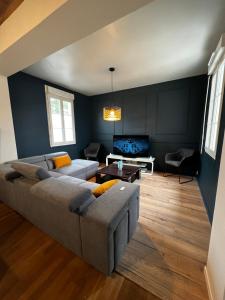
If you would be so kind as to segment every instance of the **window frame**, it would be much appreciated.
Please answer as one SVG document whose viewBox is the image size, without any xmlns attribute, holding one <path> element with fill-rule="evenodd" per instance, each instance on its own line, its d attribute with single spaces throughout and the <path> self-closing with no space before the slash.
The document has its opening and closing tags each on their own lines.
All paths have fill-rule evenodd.
<svg viewBox="0 0 225 300">
<path fill-rule="evenodd" d="M 221 61 L 216 68 L 212 76 L 211 84 L 210 99 L 209 98 L 208 112 L 206 129 L 205 142 L 205 151 L 208 155 L 214 159 L 216 159 L 218 142 L 219 133 L 220 127 L 221 117 L 223 102 L 224 93 L 225 81 L 225 57 L 223 57 Z M 223 75 L 222 82 L 222 89 L 220 94 L 219 95 L 220 99 L 219 100 L 219 105 L 218 116 L 216 124 L 215 141 L 215 149 L 213 150 L 210 146 L 210 145 L 212 138 L 212 134 L 213 122 L 214 114 L 216 107 L 216 103 L 215 99 L 218 95 L 217 91 L 218 79 L 219 70 L 222 65 L 223 65 L 223 72 L 222 77 Z M 210 109 L 211 103 L 213 100 L 213 104 L 211 117 L 211 121 L 209 123 L 210 113 Z M 210 130 L 209 137 L 209 141 L 207 145 L 207 140 L 208 130 Z M 211 88 L 213 88 L 213 84 L 214 76 L 216 76 L 214 89 Z M 212 98 L 212 92 L 214 93 Z"/>
<path fill-rule="evenodd" d="M 46 101 L 47 114 L 48 124 L 49 140 L 51 149 L 53 147 L 72 145 L 76 144 L 76 135 L 75 124 L 74 103 L 74 94 L 69 93 L 46 85 L 45 87 Z M 62 124 L 62 129 L 63 141 L 61 142 L 54 142 L 54 141 L 52 118 L 50 99 L 53 98 L 60 100 L 60 108 Z M 72 114 L 71 113 L 72 121 L 73 140 L 69 142 L 65 141 L 65 125 L 63 109 L 63 101 L 69 102 L 71 104 L 71 108 Z"/>
</svg>

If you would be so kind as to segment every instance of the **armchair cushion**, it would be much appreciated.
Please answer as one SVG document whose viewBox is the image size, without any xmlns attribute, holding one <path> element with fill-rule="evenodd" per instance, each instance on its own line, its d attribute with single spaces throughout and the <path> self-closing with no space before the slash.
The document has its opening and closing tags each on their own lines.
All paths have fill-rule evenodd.
<svg viewBox="0 0 225 300">
<path fill-rule="evenodd" d="M 182 156 L 180 151 L 172 153 L 167 153 L 165 156 L 165 161 L 180 161 L 182 160 Z"/>
<path fill-rule="evenodd" d="M 178 168 L 184 167 L 185 164 L 186 166 L 186 161 L 188 165 L 191 165 L 190 159 L 192 161 L 194 157 L 195 151 L 194 149 L 182 148 L 175 152 L 171 153 L 167 153 L 165 156 L 165 163 L 168 165 Z"/>
<path fill-rule="evenodd" d="M 181 165 L 182 161 L 180 159 L 179 161 L 173 160 L 166 160 L 166 162 L 165 160 L 166 164 L 176 167 L 179 167 Z"/>
</svg>

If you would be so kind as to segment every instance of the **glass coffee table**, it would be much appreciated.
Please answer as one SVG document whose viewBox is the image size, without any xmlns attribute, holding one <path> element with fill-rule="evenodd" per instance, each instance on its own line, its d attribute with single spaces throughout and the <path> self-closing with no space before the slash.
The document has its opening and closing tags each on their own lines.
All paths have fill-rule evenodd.
<svg viewBox="0 0 225 300">
<path fill-rule="evenodd" d="M 96 181 L 97 183 L 101 183 L 108 180 L 113 179 L 121 179 L 122 181 L 131 182 L 131 183 L 135 181 L 136 179 L 140 179 L 141 177 L 141 168 L 139 167 L 133 166 L 129 166 L 125 165 L 122 170 L 119 170 L 116 164 L 112 164 L 110 165 L 98 170 L 96 174 Z"/>
</svg>

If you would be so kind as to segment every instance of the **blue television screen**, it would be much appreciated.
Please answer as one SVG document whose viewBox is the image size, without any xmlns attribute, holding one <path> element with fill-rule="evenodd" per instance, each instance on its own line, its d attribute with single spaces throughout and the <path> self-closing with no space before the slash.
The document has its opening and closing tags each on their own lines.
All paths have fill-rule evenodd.
<svg viewBox="0 0 225 300">
<path fill-rule="evenodd" d="M 113 153 L 118 155 L 122 155 L 128 157 L 148 157 L 149 155 L 149 136 L 145 135 L 114 135 L 113 140 Z"/>
</svg>

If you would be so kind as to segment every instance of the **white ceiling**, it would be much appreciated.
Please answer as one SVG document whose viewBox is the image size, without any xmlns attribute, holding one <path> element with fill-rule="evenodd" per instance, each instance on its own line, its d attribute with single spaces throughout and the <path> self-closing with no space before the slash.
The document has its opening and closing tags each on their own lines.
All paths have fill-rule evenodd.
<svg viewBox="0 0 225 300">
<path fill-rule="evenodd" d="M 115 90 L 119 90 L 187 77 L 206 73 L 208 59 L 216 46 L 221 35 L 225 30 L 225 0 L 156 0 L 123 18 L 99 30 L 93 34 L 45 58 L 24 70 L 25 72 L 88 95 L 93 95 L 110 92 L 110 77 L 107 70 L 109 66 L 116 66 L 116 71 L 114 77 Z"/>
<path fill-rule="evenodd" d="M 154 0 L 75 0 L 25 0 L 14 12 L 0 27 L 0 75 L 9 76 L 33 64 L 59 50 L 86 37 L 107 25 L 123 17 Z"/>
</svg>

